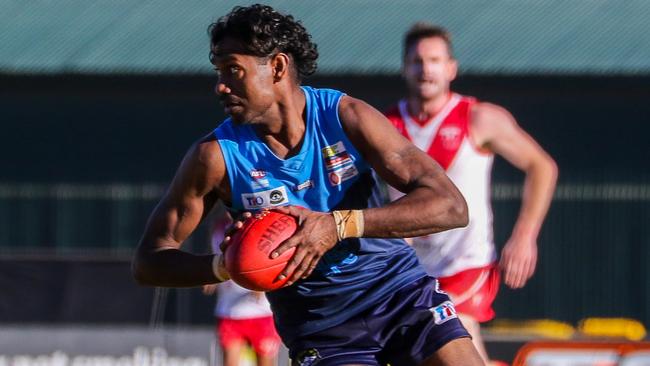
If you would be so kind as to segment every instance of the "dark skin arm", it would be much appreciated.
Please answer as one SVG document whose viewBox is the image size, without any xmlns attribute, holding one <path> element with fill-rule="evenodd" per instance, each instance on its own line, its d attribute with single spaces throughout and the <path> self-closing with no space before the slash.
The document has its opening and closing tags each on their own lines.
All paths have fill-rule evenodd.
<svg viewBox="0 0 650 366">
<path fill-rule="evenodd" d="M 353 144 L 381 177 L 389 184 L 407 194 L 401 198 L 383 207 L 363 210 L 365 226 L 364 237 L 398 238 L 420 236 L 467 225 L 468 219 L 466 202 L 461 194 L 436 162 L 398 133 L 386 118 L 378 111 L 364 102 L 347 96 L 342 98 L 339 108 L 340 119 L 347 134 Z M 331 214 L 290 206 L 277 209 L 298 217 L 301 225 L 298 231 L 275 250 L 271 256 L 278 255 L 292 247 L 297 247 L 296 252 L 280 276 L 291 276 L 289 284 L 312 273 L 323 254 L 337 243 L 335 222 Z"/>
<path fill-rule="evenodd" d="M 213 255 L 196 255 L 180 250 L 182 244 L 194 230 L 220 197 L 230 197 L 218 187 L 225 186 L 229 190 L 225 167 L 220 147 L 212 135 L 205 137 L 192 146 L 184 158 L 169 188 L 149 218 L 135 255 L 132 266 L 134 276 L 140 284 L 154 286 L 177 287 L 189 287 L 218 282 L 212 267 Z"/>
<path fill-rule="evenodd" d="M 462 195 L 437 163 L 400 134 L 380 112 L 360 100 L 347 97 L 341 101 L 341 118 L 347 134 L 353 143 L 382 179 L 392 186 L 405 193 L 403 197 L 383 207 L 363 210 L 366 226 L 364 237 L 395 237 L 399 238 L 425 235 L 467 225 L 468 216 L 466 203 Z"/>
</svg>

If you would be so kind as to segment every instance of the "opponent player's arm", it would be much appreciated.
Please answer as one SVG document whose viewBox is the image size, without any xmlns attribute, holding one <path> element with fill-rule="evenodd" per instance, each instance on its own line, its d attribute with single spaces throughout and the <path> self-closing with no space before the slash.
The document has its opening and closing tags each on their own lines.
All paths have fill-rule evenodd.
<svg viewBox="0 0 650 366">
<path fill-rule="evenodd" d="M 471 136 L 476 144 L 501 156 L 507 161 L 525 173 L 525 179 L 522 198 L 522 203 L 517 220 L 510 238 L 504 247 L 501 259 L 501 264 L 504 271 L 504 280 L 507 285 L 516 288 L 522 287 L 534 272 L 537 259 L 537 238 L 543 221 L 551 202 L 557 178 L 558 170 L 554 160 L 540 147 L 536 141 L 520 128 L 510 113 L 503 108 L 489 103 L 481 103 L 474 106 L 472 113 Z"/>
<path fill-rule="evenodd" d="M 386 182 L 406 194 L 399 199 L 383 207 L 363 210 L 364 228 L 363 237 L 409 237 L 420 236 L 454 228 L 465 226 L 468 220 L 467 207 L 462 195 L 437 163 L 400 134 L 383 114 L 364 102 L 350 97 L 343 97 L 340 104 L 339 112 L 341 121 L 348 136 L 356 147 L 375 170 Z"/>
<path fill-rule="evenodd" d="M 215 187 L 219 187 L 225 176 L 225 168 L 219 145 L 213 137 L 208 136 L 194 145 L 185 156 L 169 188 L 151 215 L 147 223 L 133 261 L 133 275 L 139 283 L 152 286 L 181 287 L 197 286 L 220 281 L 213 269 L 214 255 L 196 255 L 180 250 L 182 244 L 214 205 L 219 194 Z M 219 272 L 220 266 L 215 266 L 220 277 L 224 278 L 225 272 Z"/>
</svg>

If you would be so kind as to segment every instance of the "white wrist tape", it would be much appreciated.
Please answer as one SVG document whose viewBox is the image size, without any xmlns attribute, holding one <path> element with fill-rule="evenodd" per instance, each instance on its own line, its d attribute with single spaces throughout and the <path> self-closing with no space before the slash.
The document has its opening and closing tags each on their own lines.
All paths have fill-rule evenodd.
<svg viewBox="0 0 650 366">
<path fill-rule="evenodd" d="M 226 271 L 225 270 L 225 266 L 222 265 L 223 259 L 223 254 L 219 253 L 214 255 L 212 262 L 212 269 L 215 276 L 219 282 L 223 282 L 228 280 L 230 279 Z"/>
</svg>

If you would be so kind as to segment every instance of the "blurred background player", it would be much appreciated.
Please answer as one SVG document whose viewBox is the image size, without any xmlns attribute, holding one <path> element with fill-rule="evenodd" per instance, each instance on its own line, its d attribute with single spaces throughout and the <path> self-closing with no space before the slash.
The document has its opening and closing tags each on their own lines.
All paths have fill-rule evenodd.
<svg viewBox="0 0 650 366">
<path fill-rule="evenodd" d="M 457 94 L 450 91 L 450 84 L 457 75 L 457 62 L 453 55 L 450 34 L 443 28 L 425 23 L 416 23 L 405 35 L 403 49 L 403 72 L 408 94 L 385 114 L 402 134 L 439 163 L 466 198 L 469 210 L 469 223 L 467 227 L 411 239 L 420 260 L 430 275 L 438 277 L 441 288 L 450 294 L 463 323 L 473 337 L 474 342 L 486 363 L 488 359 L 480 334 L 479 322 L 491 320 L 495 315 L 491 306 L 499 287 L 499 266 L 502 271 L 505 283 L 512 288 L 522 288 L 534 272 L 537 259 L 537 237 L 553 195 L 557 174 L 555 162 L 530 136 L 519 127 L 510 113 L 502 107 Z M 493 241 L 490 196 L 490 178 L 494 154 L 498 154 L 525 174 L 521 209 L 511 235 L 503 249 L 499 265 Z M 395 199 L 402 194 L 391 189 L 391 199 Z"/>
<path fill-rule="evenodd" d="M 203 286 L 203 292 L 207 295 L 217 294 L 217 300 L 215 308 L 216 326 L 216 332 L 223 354 L 223 366 L 236 366 L 240 365 L 245 346 L 250 345 L 255 353 L 257 366 L 272 366 L 277 364 L 277 357 L 280 344 L 280 338 L 276 331 L 270 306 L 263 292 L 252 291 L 244 288 L 231 281 L 227 281 L 222 283 Z M 221 204 L 222 212 L 217 215 L 212 229 L 211 242 L 213 253 L 221 253 L 220 245 L 225 237 L 226 228 L 232 223 L 232 218 Z"/>
</svg>

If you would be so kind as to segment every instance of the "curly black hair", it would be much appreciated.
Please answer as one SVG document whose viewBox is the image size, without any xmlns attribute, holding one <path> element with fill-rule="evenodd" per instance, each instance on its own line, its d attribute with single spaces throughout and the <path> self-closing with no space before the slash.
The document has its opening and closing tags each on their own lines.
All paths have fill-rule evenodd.
<svg viewBox="0 0 650 366">
<path fill-rule="evenodd" d="M 218 42 L 227 37 L 231 37 L 241 42 L 242 46 L 252 55 L 260 57 L 268 57 L 278 52 L 286 53 L 293 59 L 296 70 L 296 76 L 298 81 L 316 72 L 318 53 L 316 44 L 311 41 L 311 37 L 302 24 L 290 15 L 283 15 L 267 5 L 255 4 L 247 7 L 236 6 L 229 13 L 210 25 L 208 29 L 211 44 L 210 61 L 214 59 Z"/>
</svg>

